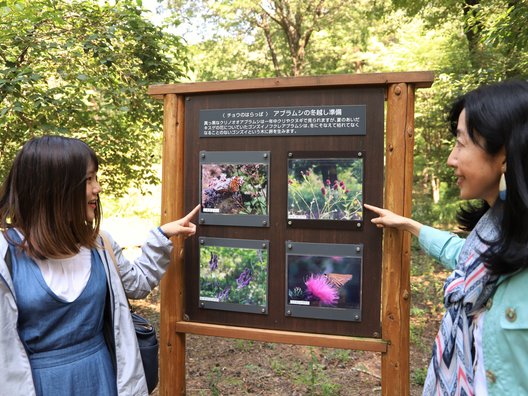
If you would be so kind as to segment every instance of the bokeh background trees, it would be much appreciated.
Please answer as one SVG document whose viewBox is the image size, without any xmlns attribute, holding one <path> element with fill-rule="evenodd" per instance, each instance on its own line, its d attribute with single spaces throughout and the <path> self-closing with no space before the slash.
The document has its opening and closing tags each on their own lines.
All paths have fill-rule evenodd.
<svg viewBox="0 0 528 396">
<path fill-rule="evenodd" d="M 519 0 L 374 0 L 194 0 L 169 0 L 168 5 L 173 13 L 178 13 L 179 22 L 189 26 L 195 40 L 190 46 L 194 77 L 199 80 L 352 73 L 422 70 L 433 70 L 437 78 L 432 88 L 418 91 L 416 110 L 416 128 L 414 202 L 414 216 L 424 222 L 445 226 L 452 226 L 457 206 L 457 191 L 451 171 L 444 165 L 451 147 L 451 139 L 446 122 L 446 110 L 457 96 L 481 84 L 511 78 L 528 78 L 528 72 L 528 19 L 528 2 Z M 194 31 L 196 25 L 208 28 Z"/>
</svg>

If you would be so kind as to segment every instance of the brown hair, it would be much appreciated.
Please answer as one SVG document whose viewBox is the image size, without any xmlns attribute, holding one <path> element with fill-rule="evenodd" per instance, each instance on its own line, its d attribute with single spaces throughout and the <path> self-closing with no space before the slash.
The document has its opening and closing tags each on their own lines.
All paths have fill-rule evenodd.
<svg viewBox="0 0 528 396">
<path fill-rule="evenodd" d="M 94 151 L 85 143 L 78 139 L 56 136 L 44 136 L 29 140 L 17 154 L 9 173 L 0 190 L 0 228 L 5 229 L 15 227 L 24 235 L 25 241 L 21 247 L 33 258 L 59 258 L 76 254 L 81 246 L 91 248 L 95 247 L 101 219 L 101 213 L 99 197 L 93 223 L 87 223 L 86 212 L 87 205 L 86 194 L 86 173 L 89 165 L 93 165 L 97 172 L 98 160 Z"/>
</svg>

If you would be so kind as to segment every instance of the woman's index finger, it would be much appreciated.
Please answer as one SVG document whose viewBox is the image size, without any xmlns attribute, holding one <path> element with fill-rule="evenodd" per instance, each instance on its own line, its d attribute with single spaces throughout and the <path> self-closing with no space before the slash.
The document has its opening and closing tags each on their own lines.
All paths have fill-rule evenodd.
<svg viewBox="0 0 528 396">
<path fill-rule="evenodd" d="M 185 218 L 189 220 L 195 216 L 198 213 L 201 206 L 201 204 L 199 204 L 192 209 L 185 217 Z"/>
</svg>

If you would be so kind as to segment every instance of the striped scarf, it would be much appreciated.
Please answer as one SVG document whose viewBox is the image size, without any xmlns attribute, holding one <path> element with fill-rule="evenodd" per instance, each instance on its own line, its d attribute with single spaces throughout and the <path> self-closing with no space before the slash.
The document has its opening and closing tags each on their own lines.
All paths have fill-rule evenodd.
<svg viewBox="0 0 528 396">
<path fill-rule="evenodd" d="M 423 391 L 423 396 L 474 396 L 474 373 L 473 368 L 474 354 L 473 321 L 474 315 L 480 311 L 495 289 L 497 277 L 490 274 L 479 255 L 487 249 L 487 244 L 481 242 L 494 240 L 497 236 L 497 218 L 493 207 L 484 214 L 466 240 L 459 255 L 456 268 L 447 279 L 444 286 L 444 301 L 446 312 L 442 320 L 439 331 L 434 343 L 432 357 L 428 370 Z"/>
</svg>

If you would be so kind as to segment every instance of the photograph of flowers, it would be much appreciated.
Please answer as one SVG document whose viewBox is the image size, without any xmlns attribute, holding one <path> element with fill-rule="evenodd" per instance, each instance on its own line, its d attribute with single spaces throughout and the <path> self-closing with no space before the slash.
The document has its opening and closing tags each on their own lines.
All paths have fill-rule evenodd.
<svg viewBox="0 0 528 396">
<path fill-rule="evenodd" d="M 294 316 L 298 316 L 340 320 L 360 320 L 361 292 L 362 258 L 352 247 L 355 245 L 333 245 L 298 243 L 293 250 L 300 250 L 287 255 L 287 310 Z M 335 252 L 332 252 L 332 246 L 336 247 Z M 348 311 L 346 314 L 341 311 Z"/>
<path fill-rule="evenodd" d="M 363 221 L 363 158 L 357 157 L 355 158 L 297 158 L 288 160 L 288 220 L 294 219 L 298 220 Z"/>
<path fill-rule="evenodd" d="M 203 224 L 243 225 L 250 226 L 260 226 L 267 221 L 269 209 L 268 198 L 269 162 L 266 155 L 261 152 L 202 152 L 202 160 L 200 166 L 200 192 L 202 208 L 202 212 L 205 216 Z"/>
<path fill-rule="evenodd" d="M 268 287 L 268 258 L 267 241 L 240 240 L 217 238 L 200 238 L 200 282 L 199 293 L 200 307 L 254 313 L 266 313 L 267 309 Z"/>
<path fill-rule="evenodd" d="M 262 215 L 267 213 L 267 165 L 259 163 L 251 163 L 247 164 L 202 164 L 202 203 L 204 212 L 228 214 L 249 214 Z"/>
</svg>

